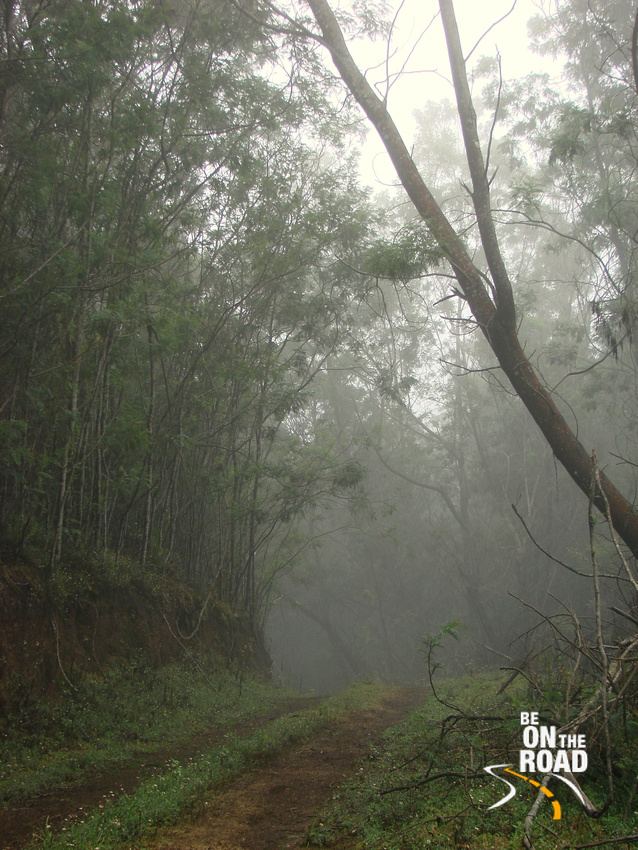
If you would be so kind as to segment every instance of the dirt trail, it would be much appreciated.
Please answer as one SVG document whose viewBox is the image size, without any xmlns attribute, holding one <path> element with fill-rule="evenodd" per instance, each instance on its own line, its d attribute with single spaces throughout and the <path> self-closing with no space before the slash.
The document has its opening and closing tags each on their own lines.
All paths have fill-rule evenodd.
<svg viewBox="0 0 638 850">
<path fill-rule="evenodd" d="M 156 850 L 271 850 L 302 847 L 307 829 L 333 792 L 354 769 L 356 761 L 365 755 L 372 741 L 388 727 L 402 719 L 409 711 L 422 702 L 424 691 L 418 688 L 399 688 L 374 708 L 349 715 L 336 726 L 281 754 L 262 767 L 243 776 L 222 792 L 211 793 L 202 812 L 192 819 L 160 832 L 153 840 L 144 843 L 144 847 Z"/>
<path fill-rule="evenodd" d="M 214 726 L 206 733 L 148 754 L 140 754 L 133 763 L 111 772 L 84 778 L 79 785 L 45 794 L 6 809 L 0 809 L 0 850 L 18 850 L 26 845 L 35 834 L 40 834 L 45 830 L 47 821 L 53 830 L 58 829 L 66 819 L 82 818 L 91 808 L 97 807 L 107 797 L 118 797 L 121 793 L 132 791 L 144 780 L 157 771 L 162 771 L 168 759 L 186 760 L 208 750 L 225 736 L 231 733 L 236 736 L 248 736 L 257 728 L 280 716 L 305 709 L 317 704 L 320 697 L 286 699 L 263 714 L 230 724 Z"/>
</svg>

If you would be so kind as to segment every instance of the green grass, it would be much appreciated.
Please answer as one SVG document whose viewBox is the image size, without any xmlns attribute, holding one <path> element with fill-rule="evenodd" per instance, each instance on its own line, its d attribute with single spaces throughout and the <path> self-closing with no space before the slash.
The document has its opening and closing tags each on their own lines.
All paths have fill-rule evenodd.
<svg viewBox="0 0 638 850">
<path fill-rule="evenodd" d="M 508 788 L 482 771 L 484 765 L 512 763 L 517 767 L 521 736 L 519 708 L 524 695 L 523 683 L 507 690 L 500 698 L 495 695 L 503 678 L 486 675 L 446 681 L 440 687 L 440 694 L 450 706 L 458 706 L 466 715 L 505 718 L 473 720 L 461 717 L 455 708 L 442 705 L 430 694 L 422 707 L 400 724 L 388 730 L 372 749 L 355 779 L 342 786 L 308 832 L 308 845 L 391 850 L 415 850 L 425 848 L 465 847 L 475 849 L 521 847 L 525 820 L 538 792 L 526 782 L 514 780 L 518 793 L 511 802 L 491 811 L 487 810 L 505 794 Z M 625 758 L 625 779 L 616 781 L 617 801 L 600 821 L 585 817 L 567 787 L 556 781 L 550 786 L 562 806 L 562 820 L 553 821 L 553 808 L 544 802 L 533 826 L 534 847 L 538 850 L 567 847 L 638 833 L 638 798 L 634 800 L 624 824 L 623 816 L 638 765 L 638 743 L 635 739 L 619 743 L 619 754 Z M 605 801 L 607 789 L 604 772 L 592 742 L 589 767 L 582 785 L 592 800 L 599 805 Z"/>
<path fill-rule="evenodd" d="M 112 670 L 104 678 L 90 677 L 75 691 L 68 691 L 56 702 L 42 703 L 20 713 L 7 722 L 0 744 L 0 804 L 13 804 L 42 792 L 56 790 L 77 782 L 87 775 L 113 769 L 140 756 L 193 737 L 217 724 L 223 724 L 262 712 L 290 693 L 270 683 L 242 677 L 241 682 L 231 671 L 216 671 L 210 666 L 204 673 L 190 665 L 176 664 L 157 670 L 140 663 Z"/>
<path fill-rule="evenodd" d="M 57 835 L 46 831 L 37 845 L 52 850 L 74 847 L 78 850 L 108 850 L 133 843 L 137 847 L 144 836 L 153 835 L 159 826 L 173 822 L 186 812 L 201 804 L 206 793 L 211 789 L 229 781 L 261 760 L 273 755 L 292 743 L 302 741 L 334 723 L 346 713 L 361 710 L 376 703 L 384 690 L 379 684 L 356 685 L 344 693 L 324 701 L 318 707 L 278 718 L 246 738 L 228 737 L 223 744 L 196 759 L 184 764 L 174 761 L 169 762 L 163 773 L 141 784 L 137 790 L 114 799 L 107 798 L 102 807 L 88 814 L 84 821 L 70 825 Z"/>
</svg>

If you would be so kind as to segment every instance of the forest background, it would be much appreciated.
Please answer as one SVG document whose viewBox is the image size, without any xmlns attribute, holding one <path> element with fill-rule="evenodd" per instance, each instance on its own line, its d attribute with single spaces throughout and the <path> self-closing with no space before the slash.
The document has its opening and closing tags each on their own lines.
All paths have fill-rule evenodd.
<svg viewBox="0 0 638 850">
<path fill-rule="evenodd" d="M 589 507 L 503 376 L 433 235 L 398 189 L 374 196 L 360 183 L 356 150 L 364 131 L 361 115 L 330 68 L 309 9 L 228 3 L 43 2 L 4 4 L 0 40 L 0 287 L 0 513 L 4 553 L 35 565 L 51 609 L 113 583 L 137 580 L 161 589 L 168 575 L 246 619 L 257 634 L 266 627 L 278 674 L 326 691 L 365 674 L 406 681 L 423 675 L 422 636 L 453 620 L 463 623 L 463 639 L 448 664 L 521 663 L 557 645 L 549 622 L 593 637 L 601 597 L 606 642 L 631 633 L 635 584 L 603 519 L 593 524 L 602 572 L 598 597 L 593 591 Z M 543 9 L 529 26 L 537 51 L 565 58 L 564 79 L 536 73 L 512 82 L 502 78 L 498 57 L 474 52 L 468 65 L 487 163 L 492 214 L 514 293 L 518 338 L 544 386 L 580 440 L 631 503 L 636 489 L 636 145 L 635 10 L 630 3 L 566 0 Z M 447 101 L 431 102 L 420 84 L 411 156 L 477 266 L 486 268 L 456 108 Z M 379 7 L 369 4 L 340 14 L 346 32 L 392 45 L 393 25 Z"/>
</svg>

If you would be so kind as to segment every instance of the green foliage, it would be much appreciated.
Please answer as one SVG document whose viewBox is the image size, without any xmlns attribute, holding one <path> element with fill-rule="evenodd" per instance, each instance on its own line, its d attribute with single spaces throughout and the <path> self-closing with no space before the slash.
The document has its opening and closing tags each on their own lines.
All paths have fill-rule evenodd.
<svg viewBox="0 0 638 850">
<path fill-rule="evenodd" d="M 332 135 L 342 123 L 318 92 L 274 82 L 271 34 L 230 4 L 133 6 L 114 0 L 89 8 L 77 0 L 55 0 L 54 5 L 4 10 L 0 63 L 11 71 L 2 80 L 0 179 L 1 406 L 0 518 L 20 544 L 46 566 L 50 592 L 82 582 L 81 560 L 169 562 L 192 584 L 207 586 L 217 576 L 223 601 L 255 615 L 266 549 L 278 558 L 273 537 L 323 495 L 355 488 L 355 466 L 330 459 L 328 479 L 309 480 L 303 457 L 293 461 L 291 423 L 308 405 L 308 387 L 321 363 L 350 325 L 336 323 L 351 298 L 348 275 L 326 268 L 326 256 L 352 257 L 366 237 L 369 216 L 350 161 L 330 170 L 301 137 L 321 136 L 323 123 L 334 116 Z M 286 487 L 272 473 L 286 456 Z M 295 63 L 309 61 L 296 46 Z"/>
<path fill-rule="evenodd" d="M 511 193 L 511 201 L 516 208 L 521 210 L 531 216 L 538 214 L 540 203 L 543 197 L 544 189 L 543 183 L 537 176 L 525 176 L 522 181 L 512 186 Z"/>
<path fill-rule="evenodd" d="M 588 111 L 571 104 L 566 104 L 558 121 L 558 126 L 556 134 L 553 138 L 549 155 L 549 165 L 559 163 L 566 164 L 573 161 L 577 156 L 584 154 L 586 145 L 582 137 L 592 130 L 592 116 Z"/>
<path fill-rule="evenodd" d="M 521 782 L 516 797 L 504 806 L 491 811 L 487 809 L 501 798 L 503 787 L 482 770 L 483 765 L 514 763 L 515 771 L 521 739 L 519 708 L 538 707 L 522 683 L 512 685 L 500 696 L 495 695 L 502 677 L 480 674 L 440 682 L 439 689 L 444 705 L 428 694 L 422 707 L 402 723 L 388 730 L 379 744 L 372 747 L 355 778 L 345 783 L 333 796 L 333 802 L 319 815 L 306 835 L 308 847 L 340 846 L 346 839 L 352 848 L 386 847 L 390 850 L 431 847 L 510 848 L 521 844 L 526 817 L 538 792 Z M 586 819 L 575 802 L 558 786 L 552 788 L 561 799 L 562 820 L 553 822 L 550 806 L 541 807 L 534 833 L 534 846 L 546 850 L 557 846 L 594 842 L 636 832 L 635 815 L 623 823 L 623 811 L 631 790 L 624 786 L 612 811 L 599 820 Z M 585 775 L 584 790 L 595 799 L 601 797 L 596 767 Z M 635 778 L 636 754 L 632 752 L 627 779 Z M 625 733 L 616 737 L 620 745 Z"/>
<path fill-rule="evenodd" d="M 426 635 L 423 640 L 424 646 L 424 651 L 427 657 L 428 671 L 431 678 L 436 671 L 442 666 L 438 660 L 434 660 L 434 652 L 442 646 L 444 637 L 450 637 L 459 642 L 459 628 L 463 626 L 461 623 L 454 621 L 441 626 L 437 634 L 430 635 Z"/>
<path fill-rule="evenodd" d="M 439 267 L 443 259 L 443 254 L 422 222 L 414 222 L 405 226 L 397 233 L 392 241 L 379 241 L 371 246 L 364 257 L 363 271 L 372 276 L 404 283 L 424 275 Z"/>
<path fill-rule="evenodd" d="M 103 677 L 89 677 L 74 690 L 66 689 L 57 701 L 27 705 L 4 731 L 0 750 L 0 801 L 14 802 L 75 783 L 89 773 L 112 770 L 132 760 L 137 752 L 152 752 L 172 746 L 213 727 L 265 710 L 287 694 L 279 688 L 242 675 L 241 694 L 235 670 L 222 671 L 202 657 L 197 668 L 184 664 L 174 664 L 158 670 L 133 659 L 128 666 L 110 669 Z"/>
</svg>

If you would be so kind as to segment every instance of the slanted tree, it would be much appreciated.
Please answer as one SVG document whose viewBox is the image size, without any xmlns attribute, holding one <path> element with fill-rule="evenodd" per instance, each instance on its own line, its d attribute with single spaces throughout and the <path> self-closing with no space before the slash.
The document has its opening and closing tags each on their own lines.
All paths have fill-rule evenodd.
<svg viewBox="0 0 638 850">
<path fill-rule="evenodd" d="M 458 109 L 472 184 L 470 192 L 487 267 L 484 271 L 472 261 L 460 236 L 451 225 L 423 179 L 383 100 L 377 94 L 354 62 L 341 29 L 327 0 L 307 0 L 319 29 L 314 37 L 327 48 L 341 77 L 380 135 L 404 188 L 431 232 L 452 269 L 459 286 L 458 294 L 467 304 L 476 323 L 488 342 L 500 366 L 543 434 L 555 455 L 582 491 L 589 496 L 593 479 L 592 458 L 570 427 L 553 396 L 529 360 L 518 337 L 516 305 L 506 263 L 501 249 L 490 197 L 490 181 L 477 128 L 477 120 L 471 94 L 452 0 L 440 0 L 439 6 L 446 39 Z M 594 503 L 599 510 L 610 515 L 612 523 L 633 554 L 638 556 L 638 513 L 632 504 L 607 477 L 601 474 L 599 487 L 594 486 Z"/>
</svg>

